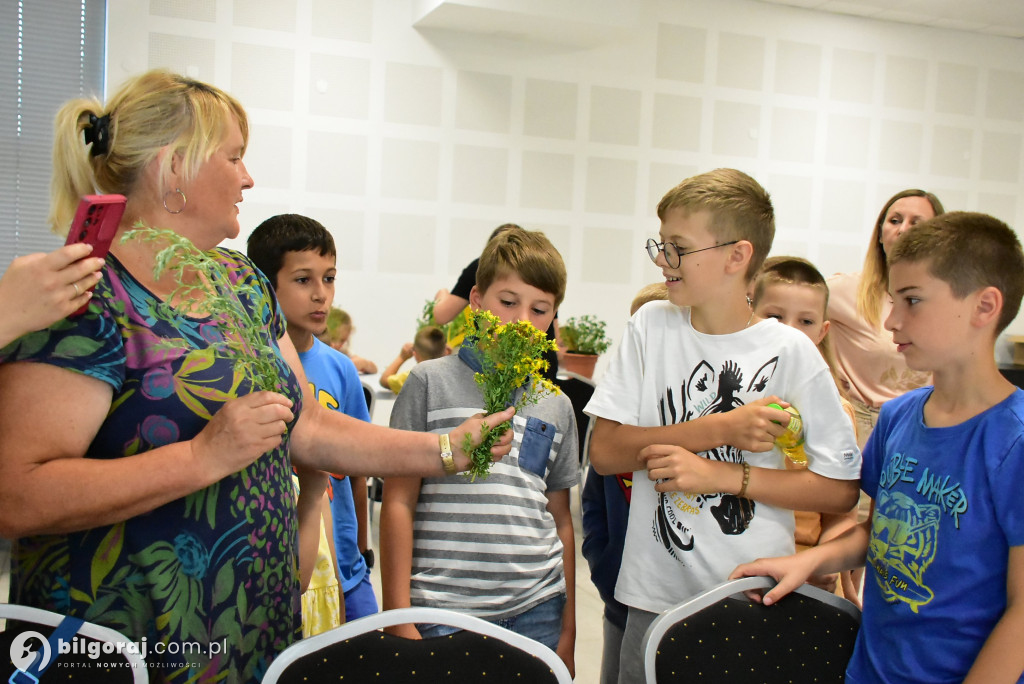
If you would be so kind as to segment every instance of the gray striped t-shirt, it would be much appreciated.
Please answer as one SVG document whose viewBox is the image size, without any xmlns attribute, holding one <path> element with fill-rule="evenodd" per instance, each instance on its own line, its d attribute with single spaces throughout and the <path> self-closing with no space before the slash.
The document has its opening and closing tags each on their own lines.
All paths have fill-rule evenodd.
<svg viewBox="0 0 1024 684">
<path fill-rule="evenodd" d="M 513 617 L 565 591 L 562 557 L 563 548 L 547 505 L 546 492 L 571 488 L 579 479 L 578 441 L 573 409 L 568 397 L 547 395 L 537 404 L 526 405 L 513 419 L 514 437 L 511 453 L 492 465 L 490 476 L 472 481 L 464 475 L 423 479 L 415 513 L 411 587 L 411 605 L 452 609 L 489 620 Z M 439 433 L 449 431 L 472 415 L 482 411 L 483 397 L 473 378 L 474 371 L 458 354 L 416 364 L 397 398 L 391 413 L 391 427 Z"/>
</svg>

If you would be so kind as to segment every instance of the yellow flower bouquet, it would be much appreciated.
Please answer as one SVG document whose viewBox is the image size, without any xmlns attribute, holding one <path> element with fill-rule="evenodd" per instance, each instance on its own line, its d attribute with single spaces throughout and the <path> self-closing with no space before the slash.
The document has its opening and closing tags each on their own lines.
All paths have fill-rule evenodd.
<svg viewBox="0 0 1024 684">
<path fill-rule="evenodd" d="M 517 410 L 526 405 L 535 403 L 548 394 L 559 394 L 559 388 L 541 374 L 549 365 L 542 355 L 556 349 L 555 343 L 528 321 L 503 324 L 500 319 L 488 311 L 481 310 L 471 313 L 471 330 L 463 345 L 474 348 L 482 368 L 474 377 L 483 394 L 486 414 L 494 413 L 514 404 Z M 477 476 L 487 477 L 492 463 L 491 448 L 500 436 L 510 428 L 510 422 L 504 422 L 493 429 L 483 426 L 481 444 L 474 449 L 472 436 L 468 434 L 464 437 L 463 450 L 470 455 L 471 465 L 466 475 L 475 480 Z"/>
</svg>

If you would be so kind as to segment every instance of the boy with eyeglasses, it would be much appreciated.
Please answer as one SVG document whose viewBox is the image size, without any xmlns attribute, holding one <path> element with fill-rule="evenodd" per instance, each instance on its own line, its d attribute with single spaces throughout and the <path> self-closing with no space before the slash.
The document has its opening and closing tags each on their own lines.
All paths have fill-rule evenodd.
<svg viewBox="0 0 1024 684">
<path fill-rule="evenodd" d="M 745 293 L 768 252 L 774 235 L 774 213 L 769 196 L 753 178 L 733 169 L 720 169 L 687 179 L 667 193 L 659 203 L 660 241 L 648 240 L 647 251 L 665 278 L 670 301 L 646 304 L 630 320 L 616 354 L 585 411 L 596 419 L 590 454 L 593 467 L 602 475 L 635 470 L 623 560 L 614 597 L 629 608 L 620 655 L 619 684 L 644 682 L 642 636 L 657 614 L 727 579 L 735 565 L 782 549 L 794 553 L 794 509 L 841 513 L 857 504 L 860 452 L 829 369 L 813 343 L 805 335 L 775 320 L 755 317 Z M 772 403 L 795 406 L 802 413 L 808 469 L 785 470 L 783 453 L 772 445 L 792 419 L 787 412 L 768 406 Z"/>
</svg>

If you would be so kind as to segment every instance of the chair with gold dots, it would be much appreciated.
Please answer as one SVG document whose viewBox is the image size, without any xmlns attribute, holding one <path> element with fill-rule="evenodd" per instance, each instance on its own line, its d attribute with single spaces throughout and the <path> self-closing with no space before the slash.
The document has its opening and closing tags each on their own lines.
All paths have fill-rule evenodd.
<svg viewBox="0 0 1024 684">
<path fill-rule="evenodd" d="M 748 599 L 742 592 L 773 587 L 776 581 L 769 577 L 749 577 L 722 583 L 661 614 L 648 628 L 643 641 L 646 684 L 662 684 L 698 680 L 720 683 L 833 682 L 842 683 L 860 624 L 860 610 L 852 603 L 816 587 L 804 585 L 772 606 L 765 606 Z"/>
<path fill-rule="evenodd" d="M 466 684 L 470 682 L 549 684 L 571 684 L 572 680 L 565 665 L 553 651 L 540 643 L 481 619 L 447 610 L 414 607 L 386 611 L 361 618 L 324 633 L 304 639 L 287 648 L 271 664 L 261 684 L 289 684 L 301 682 L 385 682 L 389 684 Z M 462 630 L 450 635 L 421 640 L 410 640 L 379 631 L 383 628 L 408 623 L 449 624 Z"/>
</svg>

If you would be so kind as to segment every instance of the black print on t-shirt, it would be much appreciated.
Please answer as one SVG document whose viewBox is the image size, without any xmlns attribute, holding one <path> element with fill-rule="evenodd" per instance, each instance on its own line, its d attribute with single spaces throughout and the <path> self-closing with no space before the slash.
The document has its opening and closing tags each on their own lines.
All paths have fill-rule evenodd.
<svg viewBox="0 0 1024 684">
<path fill-rule="evenodd" d="M 729 494 L 692 495 L 678 492 L 660 492 L 652 528 L 654 536 L 674 558 L 683 562 L 682 552 L 692 551 L 696 543 L 691 527 L 684 524 L 687 516 L 699 515 L 707 505 L 723 534 L 740 535 L 749 527 L 755 513 L 755 502 Z M 740 393 L 744 391 L 744 372 L 736 361 L 726 361 L 718 373 L 707 361 L 701 361 L 691 373 L 685 385 L 679 388 L 678 400 L 672 387 L 666 387 L 659 401 L 661 425 L 669 425 L 716 413 L 724 413 L 745 405 Z M 764 363 L 750 378 L 746 385 L 745 393 L 762 394 L 778 365 L 777 355 Z M 743 459 L 739 449 L 728 444 L 701 453 L 702 457 L 732 463 L 741 463 Z"/>
</svg>

